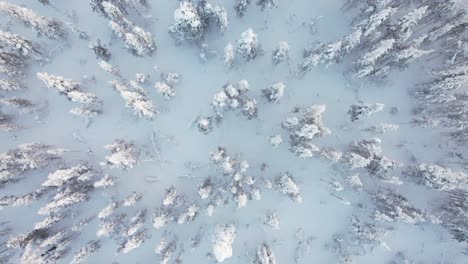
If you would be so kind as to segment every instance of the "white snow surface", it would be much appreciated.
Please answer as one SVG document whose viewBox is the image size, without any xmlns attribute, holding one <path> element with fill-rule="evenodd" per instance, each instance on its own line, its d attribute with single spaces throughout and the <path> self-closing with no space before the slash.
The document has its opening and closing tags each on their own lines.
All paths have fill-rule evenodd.
<svg viewBox="0 0 468 264">
<path fill-rule="evenodd" d="M 414 104 L 407 90 L 419 82 L 424 71 L 422 63 L 391 73 L 387 81 L 378 84 L 354 79 L 344 73 L 353 60 L 330 66 L 319 66 L 302 77 L 296 76 L 295 70 L 303 61 L 303 49 L 317 42 L 332 42 L 352 32 L 353 12 L 343 13 L 341 0 L 275 0 L 276 7 L 262 9 L 252 0 L 244 17 L 237 17 L 234 8 L 235 1 L 209 0 L 212 5 L 226 8 L 229 24 L 223 33 L 211 21 L 204 40 L 213 55 L 204 63 L 200 58 L 200 44 L 188 41 L 177 43 L 167 31 L 175 19 L 198 27 L 201 22 L 177 0 L 148 0 L 149 8 L 130 0 L 120 2 L 136 3 L 137 9 L 127 8 L 129 20 L 153 37 L 157 48 L 152 55 L 135 56 L 128 51 L 124 42 L 109 28 L 109 19 L 93 11 L 88 1 L 49 0 L 49 6 L 33 0 L 0 0 L 31 9 L 38 14 L 69 23 L 88 35 L 89 40 L 80 39 L 69 26 L 67 40 L 50 39 L 0 13 L 0 29 L 18 34 L 38 44 L 42 56 L 52 58 L 41 61 L 32 59 L 25 75 L 21 77 L 27 89 L 9 92 L 0 91 L 0 99 L 15 96 L 29 100 L 35 104 L 33 113 L 18 113 L 13 120 L 23 128 L 13 131 L 0 131 L 0 155 L 25 143 L 39 142 L 48 145 L 63 156 L 24 174 L 22 179 L 0 188 L 0 197 L 30 194 L 40 187 L 49 188 L 44 195 L 29 203 L 28 196 L 17 202 L 26 206 L 0 206 L 0 235 L 5 225 L 12 229 L 6 236 L 0 236 L 0 264 L 4 241 L 32 230 L 36 224 L 49 217 L 47 210 L 62 210 L 65 218 L 52 225 L 51 232 L 78 230 L 77 235 L 61 244 L 69 249 L 56 263 L 70 263 L 76 254 L 92 240 L 99 240 L 99 245 L 82 263 L 157 263 L 167 256 L 153 252 L 163 238 L 176 240 L 169 263 L 240 263 L 256 263 L 257 249 L 266 243 L 271 247 L 276 263 L 344 263 L 339 255 L 346 250 L 337 246 L 337 235 L 349 236 L 352 216 L 371 222 L 388 231 L 383 243 L 375 243 L 353 251 L 353 239 L 348 239 L 352 263 L 468 263 L 468 243 L 455 240 L 448 230 L 428 216 L 425 223 L 415 225 L 399 222 L 373 221 L 372 214 L 376 206 L 370 194 L 375 191 L 390 188 L 404 195 L 414 207 L 430 212 L 445 193 L 429 189 L 405 178 L 400 186 L 386 182 L 362 169 L 344 172 L 337 163 L 343 153 L 349 153 L 352 142 L 379 137 L 384 157 L 402 164 L 442 164 L 451 167 L 458 177 L 466 177 L 466 167 L 452 163 L 455 153 L 468 154 L 467 148 L 445 137 L 442 130 L 412 125 Z M 320 138 L 305 127 L 297 132 L 313 138 L 311 145 L 337 159 L 333 161 L 314 153 L 312 158 L 301 158 L 291 153 L 290 134 L 281 124 L 295 114 L 294 107 L 310 107 L 314 105 L 325 106 L 320 120 L 330 133 Z M 227 96 L 221 88 L 228 82 L 235 84 L 240 80 L 247 80 L 248 95 L 257 102 L 258 116 L 250 121 L 239 111 L 222 111 L 223 120 L 207 135 L 197 130 L 197 117 L 211 115 L 215 118 L 213 106 L 225 107 Z M 102 101 L 97 114 L 90 117 L 73 116 L 69 111 L 77 105 L 55 89 L 46 88 L 53 85 L 36 78 L 38 73 L 60 76 L 71 86 L 79 84 L 80 89 Z M 51 248 L 30 242 L 26 247 L 8 248 L 5 254 L 13 253 L 8 263 L 41 263 L 41 253 Z M 386 107 L 354 124 L 347 114 L 350 106 L 361 102 L 380 103 Z M 74 179 L 100 181 L 95 191 L 87 197 L 80 192 L 57 188 Z M 226 175 L 209 158 L 221 145 L 237 163 L 249 165 L 239 168 L 221 158 L 222 166 L 236 172 Z M 392 38 L 362 58 L 352 58 L 358 63 L 371 64 L 396 47 Z M 117 139 L 132 143 L 139 155 L 122 151 L 111 154 L 106 147 Z M 262 97 L 262 90 L 280 81 L 286 87 L 272 104 Z M 99 40 L 112 52 L 108 63 L 96 57 L 88 43 Z M 277 65 L 272 62 L 272 51 L 282 42 L 288 43 L 288 60 Z M 281 223 L 279 228 L 271 228 L 264 224 L 266 215 L 273 210 Z M 242 58 L 244 52 L 250 52 L 252 38 L 259 42 L 259 54 L 248 61 Z M 166 83 L 161 76 L 167 72 L 180 74 L 182 78 L 177 85 Z M 225 46 L 232 42 L 237 52 L 227 49 L 234 62 L 232 69 L 225 67 Z M 70 195 L 69 200 L 58 200 L 73 205 L 63 210 L 60 203 L 48 204 L 60 195 Z M 288 171 L 295 181 L 287 181 L 288 186 L 278 187 L 278 179 Z M 200 188 L 208 177 L 213 184 L 229 183 L 222 188 Z M 106 236 L 118 221 L 123 222 L 117 235 Z M 314 34 L 305 24 L 320 16 Z M 125 90 L 115 90 L 111 82 L 127 81 Z M 165 205 L 163 201 L 172 186 L 178 191 Z M 147 210 L 142 224 L 134 217 L 140 210 Z M 397 165 L 389 174 L 401 177 L 403 169 Z M 88 167 L 94 169 L 80 178 L 75 173 Z M 13 111 L 0 103 L 0 113 Z M 329 188 L 337 181 L 345 188 Z M 372 242 L 372 234 L 366 234 L 366 238 Z M 142 195 L 128 201 L 135 194 Z"/>
</svg>

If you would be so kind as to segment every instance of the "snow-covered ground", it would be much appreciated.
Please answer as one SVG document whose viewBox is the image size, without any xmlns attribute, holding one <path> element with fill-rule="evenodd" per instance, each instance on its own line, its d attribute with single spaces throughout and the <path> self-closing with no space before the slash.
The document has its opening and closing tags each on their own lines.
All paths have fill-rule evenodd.
<svg viewBox="0 0 468 264">
<path fill-rule="evenodd" d="M 10 74 L 8 58 L 1 60 L 1 80 L 19 80 L 25 87 L 17 91 L 0 91 L 0 100 L 16 97 L 29 100 L 32 105 L 15 108 L 5 102 L 0 105 L 0 114 L 8 114 L 19 128 L 0 132 L 0 204 L 0 263 L 70 263 L 86 244 L 92 253 L 80 263 L 452 263 L 468 263 L 468 190 L 466 134 L 467 108 L 466 99 L 468 72 L 465 68 L 447 94 L 456 99 L 441 102 L 456 107 L 459 115 L 437 127 L 418 126 L 416 121 L 420 112 L 440 121 L 441 116 L 420 110 L 413 91 L 420 84 L 428 81 L 433 70 L 467 65 L 466 12 L 459 16 L 465 21 L 429 46 L 434 52 L 411 64 L 395 67 L 383 78 L 369 74 L 368 78 L 357 78 L 353 67 L 383 67 L 407 43 L 396 36 L 391 26 L 402 24 L 400 18 L 418 7 L 428 5 L 430 16 L 437 14 L 434 1 L 367 1 L 376 4 L 375 10 L 362 11 L 362 6 L 346 11 L 341 0 L 287 0 L 265 1 L 265 9 L 251 0 L 243 17 L 237 15 L 233 4 L 243 1 L 210 0 L 204 11 L 177 10 L 182 2 L 171 0 L 138 1 L 134 0 L 90 1 L 104 4 L 105 11 L 94 10 L 88 1 L 35 1 L 9 0 L 0 2 L 0 32 L 12 32 L 32 41 L 38 50 L 19 55 L 21 74 Z M 358 29 L 365 31 L 367 25 L 358 24 L 392 5 L 398 6 L 392 17 L 376 30 L 384 33 L 364 39 L 357 47 L 338 58 L 317 47 L 317 42 L 334 43 Z M 15 20 L 10 4 L 25 7 L 40 15 L 57 19 L 67 34 L 66 38 L 36 34 L 44 26 L 27 14 L 25 21 Z M 60 154 L 34 150 L 23 156 L 10 150 L 34 142 L 50 145 L 50 149 L 64 149 Z M 409 40 L 422 36 L 447 18 L 423 20 Z M 112 54 L 107 63 L 89 47 L 98 40 Z M 229 42 L 233 45 L 235 58 L 231 69 L 225 66 L 225 48 Z M 127 44 L 111 28 L 109 20 L 126 29 Z M 323 63 L 302 72 L 303 66 L 315 53 Z M 96 115 L 90 118 L 72 114 L 69 110 L 80 106 Z M 0 46 L 8 55 L 24 51 L 14 45 L 12 49 L 0 37 Z M 461 141 L 449 136 L 456 120 L 462 134 Z M 112 177 L 114 185 L 102 187 L 94 182 Z M 193 16 L 209 21 L 208 28 L 197 31 L 200 24 Z M 41 229 L 35 225 L 47 217 L 56 219 Z M 170 25 L 190 17 L 183 30 Z M 392 46 L 380 56 L 369 51 L 383 49 L 385 43 Z M 448 18 L 458 12 L 441 9 Z M 419 164 L 437 164 L 426 171 Z M 281 82 L 281 90 L 267 89 Z M 449 10 L 461 11 L 463 7 L 457 5 Z M 258 112 L 249 112 L 252 108 L 254 101 Z M 459 204 L 449 197 L 461 197 Z M 454 44 L 459 55 L 451 54 Z M 83 219 L 87 225 L 75 227 Z M 84 167 L 63 171 L 80 164 Z"/>
</svg>

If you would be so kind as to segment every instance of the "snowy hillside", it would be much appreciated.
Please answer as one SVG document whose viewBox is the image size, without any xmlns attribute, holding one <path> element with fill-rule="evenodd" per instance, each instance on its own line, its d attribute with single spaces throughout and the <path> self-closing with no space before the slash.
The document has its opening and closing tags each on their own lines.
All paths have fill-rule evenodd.
<svg viewBox="0 0 468 264">
<path fill-rule="evenodd" d="M 263 264 L 286 263 L 468 263 L 468 10 L 464 1 L 444 0 L 129 0 L 0 0 L 0 264 L 107 263 L 248 263 Z"/>
</svg>

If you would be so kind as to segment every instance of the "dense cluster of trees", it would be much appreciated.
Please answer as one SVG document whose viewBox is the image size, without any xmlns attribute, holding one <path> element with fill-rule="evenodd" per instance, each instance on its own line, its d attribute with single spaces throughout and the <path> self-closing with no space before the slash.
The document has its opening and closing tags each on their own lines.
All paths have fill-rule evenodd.
<svg viewBox="0 0 468 264">
<path fill-rule="evenodd" d="M 257 100 L 248 96 L 249 86 L 248 80 L 241 80 L 236 85 L 229 82 L 224 84 L 221 91 L 213 95 L 212 103 L 214 115 L 205 117 L 197 117 L 196 123 L 199 131 L 205 134 L 209 134 L 214 128 L 222 122 L 223 118 L 223 113 L 229 111 L 240 111 L 241 114 L 247 117 L 247 119 L 251 120 L 257 117 L 258 112 L 257 105 Z"/>
</svg>

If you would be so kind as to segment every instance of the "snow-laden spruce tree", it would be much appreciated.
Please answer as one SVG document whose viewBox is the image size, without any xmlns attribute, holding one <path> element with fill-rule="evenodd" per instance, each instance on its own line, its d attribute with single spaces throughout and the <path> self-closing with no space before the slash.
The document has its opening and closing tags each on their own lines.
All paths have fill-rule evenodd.
<svg viewBox="0 0 468 264">
<path fill-rule="evenodd" d="M 9 182 L 19 180 L 24 173 L 42 168 L 48 165 L 52 160 L 59 159 L 64 150 L 57 149 L 55 150 L 50 148 L 50 146 L 38 143 L 27 144 L 19 145 L 18 148 L 12 149 L 5 153 L 0 154 L 0 185 L 3 185 Z"/>
<path fill-rule="evenodd" d="M 189 1 L 185 1 L 180 3 L 180 7 L 174 11 L 174 23 L 169 27 L 169 31 L 174 38 L 181 42 L 185 40 L 200 40 L 203 38 L 205 31 L 205 26 L 202 21 L 195 6 Z"/>
<path fill-rule="evenodd" d="M 27 59 L 20 55 L 17 55 L 16 52 L 10 53 L 11 52 L 0 51 L 0 73 L 2 73 L 10 77 L 16 78 L 24 76 L 28 68 L 28 63 Z"/>
<path fill-rule="evenodd" d="M 80 107 L 76 108 L 70 110 L 71 113 L 78 116 L 90 117 L 95 116 L 101 113 L 102 100 L 94 94 L 86 92 L 83 92 L 80 90 L 81 86 L 79 82 L 74 81 L 70 79 L 66 79 L 60 76 L 53 75 L 46 72 L 40 72 L 36 74 L 37 78 L 44 82 L 48 88 L 54 88 L 58 90 L 60 94 L 64 94 L 70 101 L 80 104 Z"/>
<path fill-rule="evenodd" d="M 412 206 L 406 197 L 390 189 L 385 189 L 373 193 L 372 198 L 374 199 L 376 208 L 372 214 L 376 220 L 391 222 L 401 222 L 409 224 L 415 224 L 427 222 L 433 220 L 433 217 L 425 212 Z"/>
<path fill-rule="evenodd" d="M 0 91 L 9 91 L 20 90 L 25 88 L 24 84 L 16 80 L 10 79 L 0 79 Z"/>
<path fill-rule="evenodd" d="M 5 2 L 1 1 L 0 4 L 0 11 L 4 13 L 27 26 L 32 28 L 38 33 L 47 37 L 51 39 L 62 39 L 66 37 L 66 32 L 62 23 L 55 19 L 50 18 L 41 16 L 29 9 Z"/>
<path fill-rule="evenodd" d="M 111 154 L 106 157 L 106 161 L 101 164 L 108 166 L 112 168 L 118 168 L 125 169 L 132 168 L 138 161 L 140 153 L 135 144 L 126 141 L 121 139 L 115 139 L 114 142 L 105 146 L 106 149 L 110 150 Z"/>
<path fill-rule="evenodd" d="M 282 127 L 290 132 L 290 141 L 291 151 L 296 155 L 302 158 L 310 158 L 314 156 L 314 153 L 318 153 L 320 149 L 312 143 L 315 138 L 324 136 L 330 133 L 330 130 L 323 125 L 322 119 L 322 115 L 326 109 L 325 105 L 315 105 L 305 108 L 296 108 L 294 111 L 294 116 L 288 117 L 287 120 L 282 123 Z"/>
<path fill-rule="evenodd" d="M 258 247 L 256 254 L 256 258 L 255 263 L 258 264 L 274 264 L 278 263 L 276 261 L 275 255 L 271 247 L 265 242 Z"/>
<path fill-rule="evenodd" d="M 88 181 L 92 179 L 96 174 L 96 172 L 92 170 L 92 168 L 85 164 L 80 164 L 75 166 L 64 169 L 60 169 L 48 175 L 48 179 L 42 183 L 42 186 L 53 187 L 61 187 L 66 183 L 72 180 L 84 181 Z"/>
<path fill-rule="evenodd" d="M 350 116 L 350 120 L 353 122 L 360 120 L 365 117 L 369 117 L 378 112 L 382 111 L 384 108 L 384 104 L 378 103 L 362 103 L 358 105 L 351 105 L 350 109 L 348 111 L 348 115 Z"/>
<path fill-rule="evenodd" d="M 212 105 L 213 105 L 216 113 L 221 113 L 225 111 L 229 111 L 240 110 L 242 114 L 250 120 L 257 117 L 257 100 L 250 98 L 247 94 L 249 86 L 247 80 L 241 80 L 236 86 L 230 83 L 226 83 L 223 87 L 222 91 L 216 93 L 213 97 Z"/>
<path fill-rule="evenodd" d="M 468 63 L 461 63 L 461 64 L 450 66 L 447 68 L 434 72 L 429 81 L 423 82 L 417 85 L 414 90 L 413 96 L 417 101 L 418 107 L 416 113 L 417 115 L 414 122 L 423 126 L 438 127 L 446 128 L 451 136 L 460 143 L 465 144 L 468 137 L 468 129 L 466 129 L 468 123 L 466 106 L 467 102 L 466 96 L 462 95 L 468 81 Z"/>
<path fill-rule="evenodd" d="M 14 131 L 19 129 L 20 127 L 15 124 L 11 115 L 7 115 L 0 112 L 0 131 Z"/>
<path fill-rule="evenodd" d="M 351 143 L 347 151 L 343 154 L 342 161 L 344 165 L 352 171 L 363 169 L 372 176 L 375 176 L 386 182 L 398 185 L 402 183 L 398 177 L 392 174 L 392 172 L 396 167 L 400 165 L 397 161 L 390 159 L 383 155 L 383 151 L 381 145 L 381 139 L 376 137 L 368 139 L 364 139 L 360 141 Z"/>
<path fill-rule="evenodd" d="M 15 51 L 19 54 L 23 56 L 27 56 L 38 52 L 36 48 L 33 44 L 33 42 L 18 35 L 7 31 L 4 31 L 0 30 L 0 43 L 2 43 L 6 46 L 3 48 L 7 48 L 10 51 Z"/>
<path fill-rule="evenodd" d="M 134 25 L 130 23 L 122 25 L 117 23 L 113 21 L 110 21 L 109 24 L 114 33 L 119 37 L 120 37 L 132 54 L 136 56 L 144 56 L 145 54 L 152 55 L 156 50 L 156 45 L 152 36 L 149 32 L 146 32 L 143 28 Z"/>
<path fill-rule="evenodd" d="M 98 11 L 107 18 L 109 19 L 109 26 L 113 31 L 124 43 L 126 47 L 133 55 L 138 56 L 151 55 L 155 52 L 157 48 L 154 40 L 152 34 L 146 31 L 141 27 L 135 24 L 127 18 L 128 13 L 126 9 L 127 6 L 136 7 L 133 3 L 117 1 L 92 0 L 91 3 L 93 10 Z"/>
<path fill-rule="evenodd" d="M 237 42 L 237 46 L 236 51 L 245 61 L 249 61 L 257 57 L 261 51 L 261 49 L 259 45 L 258 40 L 257 34 L 253 32 L 252 28 L 248 28 L 247 30 L 241 33 L 241 37 Z"/>
<path fill-rule="evenodd" d="M 280 226 L 280 221 L 278 215 L 276 211 L 267 211 L 264 222 L 264 224 L 275 230 L 279 230 L 280 229 L 279 224 Z"/>
<path fill-rule="evenodd" d="M 270 102 L 277 102 L 283 97 L 284 93 L 285 86 L 283 82 L 279 82 L 272 84 L 272 85 L 265 89 L 262 89 L 262 95 Z"/>
<path fill-rule="evenodd" d="M 106 62 L 108 62 L 111 58 L 111 53 L 107 47 L 101 44 L 101 42 L 99 39 L 95 42 L 91 42 L 89 45 L 89 49 L 90 47 L 94 52 L 96 56 L 97 59 L 101 59 Z"/>
<path fill-rule="evenodd" d="M 407 169 L 406 174 L 412 178 L 418 183 L 425 186 L 439 190 L 453 190 L 457 189 L 464 190 L 468 190 L 468 175 L 462 172 L 457 172 L 453 171 L 449 168 L 445 168 L 435 164 L 430 164 L 422 163 L 416 166 L 413 166 Z"/>
<path fill-rule="evenodd" d="M 100 240 L 92 240 L 88 242 L 87 241 L 86 245 L 79 249 L 75 254 L 71 262 L 69 263 L 74 264 L 79 264 L 86 263 L 86 259 L 92 254 L 96 252 L 101 248 L 101 244 Z"/>
<path fill-rule="evenodd" d="M 216 225 L 213 241 L 212 250 L 216 261 L 220 263 L 229 258 L 232 257 L 232 245 L 236 237 L 236 227 L 232 224 L 225 225 Z"/>
<path fill-rule="evenodd" d="M 447 192 L 447 196 L 441 201 L 439 206 L 436 208 L 442 222 L 442 225 L 448 229 L 452 234 L 455 239 L 460 242 L 468 241 L 468 218 L 466 213 L 468 210 L 468 192 L 465 190 L 454 190 Z"/>
<path fill-rule="evenodd" d="M 216 151 L 212 152 L 210 160 L 217 166 L 217 168 L 225 177 L 216 179 L 216 185 L 211 186 L 213 194 L 210 196 L 209 207 L 209 213 L 211 216 L 214 207 L 219 205 L 223 202 L 228 203 L 231 199 L 236 203 L 238 208 L 245 207 L 249 200 L 261 200 L 261 195 L 256 178 L 247 174 L 247 170 L 249 167 L 248 161 L 234 157 L 228 153 L 226 149 L 222 147 L 218 147 Z M 226 186 L 229 186 L 229 193 L 224 190 Z"/>
<path fill-rule="evenodd" d="M 277 65 L 281 63 L 282 62 L 289 60 L 289 53 L 291 48 L 289 44 L 286 42 L 279 42 L 275 48 L 272 53 L 272 60 L 274 65 Z"/>
<path fill-rule="evenodd" d="M 393 49 L 396 41 L 393 39 L 386 39 L 375 44 L 372 50 L 367 53 L 363 54 L 361 58 L 355 63 L 355 69 L 356 73 L 355 73 L 354 77 L 360 78 L 368 76 L 375 76 L 381 74 L 385 74 L 387 67 L 382 67 L 377 64 L 382 57 L 388 56 Z"/>
<path fill-rule="evenodd" d="M 162 81 L 156 82 L 154 87 L 165 99 L 169 100 L 173 98 L 176 94 L 175 89 L 175 85 L 179 84 L 181 82 L 182 76 L 178 73 L 166 73 L 162 72 L 160 75 Z"/>
<path fill-rule="evenodd" d="M 214 24 L 223 32 L 227 29 L 228 23 L 228 19 L 226 10 L 219 6 L 210 4 L 206 0 L 202 0 L 195 4 L 190 1 L 184 1 L 180 3 L 180 7 L 174 11 L 174 23 L 169 28 L 169 32 L 174 39 L 178 42 L 189 41 L 195 41 L 197 42 L 203 40 L 210 24 Z"/>
<path fill-rule="evenodd" d="M 264 10 L 266 8 L 271 8 L 276 7 L 277 3 L 277 0 L 257 0 L 256 4 L 262 9 L 260 10 Z"/>
<path fill-rule="evenodd" d="M 234 8 L 238 17 L 243 17 L 245 14 L 247 10 L 248 5 L 250 4 L 250 0 L 236 0 L 236 2 L 234 6 Z"/>
<path fill-rule="evenodd" d="M 115 90 L 119 92 L 121 96 L 126 102 L 126 107 L 132 108 L 138 116 L 143 117 L 150 119 L 158 113 L 155 108 L 151 99 L 147 96 L 143 90 L 138 89 L 138 90 L 130 88 L 124 83 L 120 82 L 116 80 L 112 80 L 111 84 Z"/>
<path fill-rule="evenodd" d="M 178 247 L 177 246 L 177 237 L 171 238 L 169 238 L 169 235 L 167 235 L 161 239 L 159 243 L 155 249 L 156 255 L 157 253 L 160 257 L 160 264 L 165 264 L 169 263 L 169 262 L 175 253 Z"/>
<path fill-rule="evenodd" d="M 225 9 L 225 8 L 210 3 L 209 4 L 207 0 L 200 0 L 198 3 L 197 9 L 202 21 L 202 23 L 206 24 L 206 28 L 212 23 L 214 23 L 219 29 L 222 34 L 227 28 L 229 23 L 227 13 Z"/>
<path fill-rule="evenodd" d="M 334 235 L 333 240 L 332 249 L 337 256 L 341 263 L 353 263 L 352 260 L 357 256 L 365 255 L 371 253 L 378 245 L 387 251 L 391 249 L 387 245 L 384 240 L 389 233 L 387 229 L 381 226 L 373 220 L 362 220 L 366 216 L 357 216 L 353 215 L 350 220 L 350 228 L 346 232 Z"/>
<path fill-rule="evenodd" d="M 122 243 L 118 249 L 118 253 L 124 253 L 124 254 L 128 253 L 137 248 L 141 246 L 145 240 L 145 239 L 147 235 L 145 230 L 143 230 L 131 236 Z"/>
<path fill-rule="evenodd" d="M 231 69 L 233 67 L 235 60 L 235 53 L 234 46 L 230 43 L 229 43 L 225 46 L 224 51 L 224 64 L 227 69 Z"/>
<path fill-rule="evenodd" d="M 300 189 L 299 187 L 292 176 L 291 176 L 289 172 L 285 172 L 276 178 L 275 183 L 277 190 L 282 193 L 287 195 L 293 200 L 298 203 L 302 203 L 302 198 L 300 194 Z"/>
</svg>

